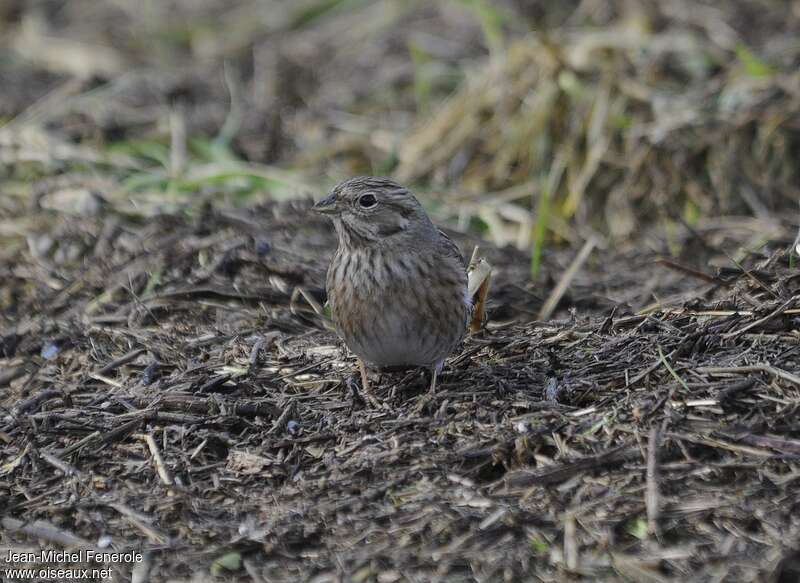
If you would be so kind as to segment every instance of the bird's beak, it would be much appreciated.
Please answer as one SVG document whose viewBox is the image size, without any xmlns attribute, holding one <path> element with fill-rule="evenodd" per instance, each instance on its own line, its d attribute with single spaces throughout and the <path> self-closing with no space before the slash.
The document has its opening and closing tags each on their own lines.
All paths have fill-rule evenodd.
<svg viewBox="0 0 800 583">
<path fill-rule="evenodd" d="M 338 212 L 337 198 L 336 198 L 335 194 L 331 193 L 324 198 L 317 202 L 312 208 L 317 212 L 323 214 L 333 214 Z"/>
</svg>

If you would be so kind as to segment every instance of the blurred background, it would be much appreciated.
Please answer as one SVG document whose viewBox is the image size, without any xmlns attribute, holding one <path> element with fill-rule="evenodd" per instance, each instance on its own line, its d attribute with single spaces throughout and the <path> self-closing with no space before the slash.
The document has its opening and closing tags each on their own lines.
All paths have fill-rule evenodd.
<svg viewBox="0 0 800 583">
<path fill-rule="evenodd" d="M 604 246 L 640 247 L 680 256 L 688 235 L 714 246 L 712 231 L 724 223 L 740 245 L 753 249 L 771 238 L 794 237 L 800 209 L 800 0 L 725 0 L 712 2 L 627 0 L 502 1 L 476 0 L 139 0 L 1 0 L 0 19 L 0 219 L 18 218 L 31 203 L 84 214 L 105 203 L 140 214 L 180 211 L 209 201 L 245 207 L 269 199 L 320 197 L 334 182 L 356 174 L 389 174 L 414 187 L 438 221 L 532 253 L 531 268 L 535 275 L 542 248 L 581 244 L 593 236 Z M 21 232 L 7 223 L 0 233 L 7 243 Z"/>
</svg>

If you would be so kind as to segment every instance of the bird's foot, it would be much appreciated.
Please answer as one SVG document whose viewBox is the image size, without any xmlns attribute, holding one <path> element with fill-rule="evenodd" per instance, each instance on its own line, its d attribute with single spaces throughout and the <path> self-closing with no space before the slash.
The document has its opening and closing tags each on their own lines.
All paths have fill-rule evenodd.
<svg viewBox="0 0 800 583">
<path fill-rule="evenodd" d="M 363 398 L 372 408 L 381 409 L 388 409 L 388 405 L 377 400 L 373 393 L 368 379 L 366 366 L 360 358 L 358 360 L 358 364 L 361 380 L 361 385 L 363 394 Z"/>
</svg>

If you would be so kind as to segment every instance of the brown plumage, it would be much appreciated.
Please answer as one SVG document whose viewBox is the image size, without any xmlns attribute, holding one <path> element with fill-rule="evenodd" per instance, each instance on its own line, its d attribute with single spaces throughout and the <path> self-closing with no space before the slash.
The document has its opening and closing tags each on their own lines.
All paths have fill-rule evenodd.
<svg viewBox="0 0 800 583">
<path fill-rule="evenodd" d="M 338 235 L 339 245 L 328 271 L 327 288 L 333 321 L 341 338 L 358 357 L 364 388 L 368 390 L 364 362 L 382 368 L 417 366 L 430 368 L 432 372 L 431 391 L 435 390 L 436 378 L 445 360 L 464 336 L 471 307 L 467 292 L 467 277 L 465 263 L 458 249 L 449 238 L 435 227 L 413 194 L 390 179 L 374 177 L 357 177 L 339 184 L 330 194 L 315 205 L 315 210 L 330 215 Z"/>
</svg>

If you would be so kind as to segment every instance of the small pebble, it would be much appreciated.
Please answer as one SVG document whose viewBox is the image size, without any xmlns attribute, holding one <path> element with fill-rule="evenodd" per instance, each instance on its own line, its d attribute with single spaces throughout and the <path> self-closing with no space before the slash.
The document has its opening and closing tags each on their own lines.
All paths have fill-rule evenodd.
<svg viewBox="0 0 800 583">
<path fill-rule="evenodd" d="M 261 238 L 256 240 L 255 250 L 258 256 L 262 257 L 270 253 L 272 249 L 272 245 L 268 240 Z"/>
<path fill-rule="evenodd" d="M 549 401 L 557 401 L 559 390 L 559 386 L 557 377 L 553 376 L 549 376 L 547 379 L 544 391 L 544 400 Z"/>
<path fill-rule="evenodd" d="M 42 348 L 40 353 L 41 357 L 47 360 L 54 358 L 58 354 L 60 350 L 60 346 L 55 342 L 52 341 L 45 344 Z"/>
<path fill-rule="evenodd" d="M 142 384 L 146 386 L 150 385 L 158 379 L 160 375 L 160 366 L 158 361 L 154 361 L 147 366 L 143 372 L 142 379 Z"/>
<path fill-rule="evenodd" d="M 286 427 L 289 434 L 295 437 L 300 431 L 300 426 L 297 422 L 293 420 L 289 420 Z"/>
</svg>

